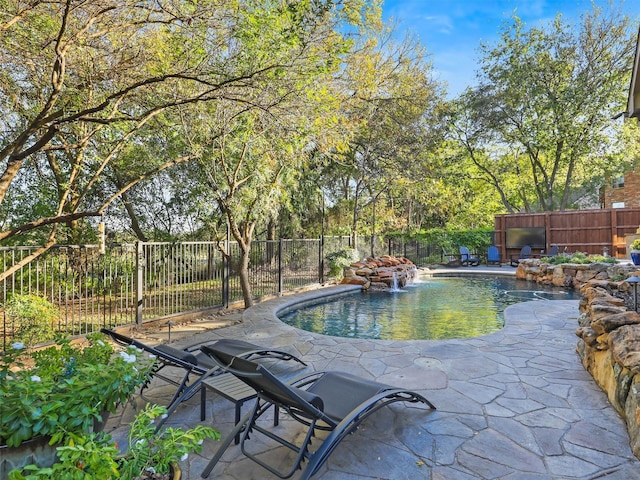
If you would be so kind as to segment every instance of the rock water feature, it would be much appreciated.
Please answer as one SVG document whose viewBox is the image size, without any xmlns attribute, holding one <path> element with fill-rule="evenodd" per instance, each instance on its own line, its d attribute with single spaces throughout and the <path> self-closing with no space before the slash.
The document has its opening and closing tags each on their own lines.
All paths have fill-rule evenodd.
<svg viewBox="0 0 640 480">
<path fill-rule="evenodd" d="M 381 256 L 382 257 L 368 258 L 363 261 L 353 263 L 348 267 L 344 269 L 344 277 L 341 283 L 346 284 L 361 285 L 363 289 L 380 290 L 398 290 L 414 280 L 417 274 L 417 268 L 411 261 L 403 257 Z"/>
<path fill-rule="evenodd" d="M 632 276 L 640 276 L 638 267 L 626 264 L 594 264 L 576 265 L 572 264 L 550 265 L 538 259 L 520 261 L 516 274 L 520 278 L 541 283 L 547 283 L 580 289 L 579 319 L 576 334 L 579 338 L 577 350 L 584 367 L 608 396 L 609 401 L 626 422 L 634 455 L 640 459 L 640 316 L 635 310 L 638 306 L 638 300 L 633 286 L 624 280 Z"/>
</svg>

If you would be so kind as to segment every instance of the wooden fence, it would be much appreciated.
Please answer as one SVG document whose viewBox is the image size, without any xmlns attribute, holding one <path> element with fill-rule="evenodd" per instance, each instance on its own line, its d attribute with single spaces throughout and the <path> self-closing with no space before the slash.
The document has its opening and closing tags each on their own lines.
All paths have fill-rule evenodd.
<svg viewBox="0 0 640 480">
<path fill-rule="evenodd" d="M 532 244 L 534 254 L 541 250 L 548 251 L 553 244 L 559 245 L 560 252 L 574 252 L 579 251 L 591 254 L 601 254 L 606 253 L 617 258 L 628 258 L 627 245 L 631 239 L 640 238 L 636 233 L 640 225 L 640 208 L 623 208 L 621 209 L 603 209 L 500 215 L 495 215 L 495 244 L 499 249 L 503 259 L 509 259 L 511 255 L 518 254 L 524 242 Z"/>
</svg>

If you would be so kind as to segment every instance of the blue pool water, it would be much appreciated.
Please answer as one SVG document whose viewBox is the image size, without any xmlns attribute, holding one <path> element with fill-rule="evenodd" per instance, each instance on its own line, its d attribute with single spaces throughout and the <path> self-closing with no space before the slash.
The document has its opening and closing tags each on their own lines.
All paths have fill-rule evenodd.
<svg viewBox="0 0 640 480">
<path fill-rule="evenodd" d="M 544 301 L 557 299 L 568 300 L 580 298 L 574 291 L 540 285 L 509 277 L 474 277 L 440 277 L 423 280 L 396 292 L 356 292 L 335 297 L 280 315 L 282 321 L 295 327 L 312 332 L 341 337 L 402 340 L 414 339 L 446 339 L 475 337 L 497 331 L 504 326 L 503 311 L 509 305 L 524 301 L 535 300 Z"/>
</svg>

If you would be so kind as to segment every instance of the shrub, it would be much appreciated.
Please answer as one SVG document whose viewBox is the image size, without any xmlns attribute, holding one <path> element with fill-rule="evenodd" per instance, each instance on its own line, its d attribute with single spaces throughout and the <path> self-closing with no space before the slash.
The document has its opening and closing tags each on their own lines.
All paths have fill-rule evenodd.
<svg viewBox="0 0 640 480">
<path fill-rule="evenodd" d="M 345 248 L 327 255 L 326 259 L 329 263 L 329 276 L 336 278 L 341 278 L 343 274 L 343 269 L 358 260 L 357 255 L 357 251 L 351 248 Z"/>
<path fill-rule="evenodd" d="M 70 433 L 82 433 L 91 430 L 96 420 L 100 421 L 105 412 L 113 413 L 119 405 L 127 401 L 136 389 L 148 382 L 155 367 L 155 360 L 138 354 L 134 346 L 115 354 L 110 344 L 104 341 L 102 333 L 87 336 L 88 345 L 72 344 L 69 339 L 58 339 L 57 344 L 35 352 L 26 352 L 23 344 L 16 342 L 0 358 L 0 445 L 16 446 L 37 436 L 50 436 L 53 442 L 60 442 Z"/>
<path fill-rule="evenodd" d="M 5 305 L 5 314 L 7 319 L 13 330 L 13 340 L 23 343 L 28 346 L 53 340 L 55 335 L 55 324 L 59 317 L 59 313 L 56 307 L 45 298 L 31 294 L 18 294 L 12 296 Z"/>
<path fill-rule="evenodd" d="M 142 411 L 137 414 L 131 426 L 128 438 L 128 451 L 123 456 L 109 434 L 101 433 L 68 434 L 66 445 L 57 447 L 59 460 L 52 467 L 40 468 L 35 465 L 29 465 L 20 470 L 11 471 L 9 478 L 13 480 L 44 480 L 55 478 L 74 480 L 95 479 L 117 479 L 130 480 L 149 477 L 140 475 L 151 472 L 164 475 L 170 471 L 170 464 L 185 459 L 190 452 L 201 452 L 203 440 L 208 438 L 218 440 L 220 436 L 219 432 L 213 428 L 200 425 L 188 430 L 177 428 L 167 428 L 158 432 L 154 423 L 157 418 L 166 414 L 166 407 L 148 404 Z"/>
<path fill-rule="evenodd" d="M 581 252 L 577 252 L 572 254 L 563 254 L 552 257 L 547 257 L 543 259 L 545 262 L 556 265 L 565 263 L 576 264 L 605 263 L 617 263 L 616 259 L 610 256 L 606 257 L 602 255 L 588 255 Z"/>
</svg>

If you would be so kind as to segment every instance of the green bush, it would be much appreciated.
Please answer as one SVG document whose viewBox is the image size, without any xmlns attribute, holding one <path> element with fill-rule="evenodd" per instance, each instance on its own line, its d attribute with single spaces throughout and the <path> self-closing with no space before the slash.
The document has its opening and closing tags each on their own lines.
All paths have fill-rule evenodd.
<svg viewBox="0 0 640 480">
<path fill-rule="evenodd" d="M 343 249 L 329 254 L 325 257 L 329 265 L 329 276 L 336 278 L 342 278 L 344 268 L 349 266 L 352 263 L 358 260 L 357 251 L 351 248 L 345 248 Z"/>
<path fill-rule="evenodd" d="M 13 341 L 21 342 L 28 346 L 53 340 L 55 335 L 55 324 L 59 317 L 59 313 L 56 307 L 45 298 L 31 294 L 18 294 L 12 296 L 5 305 L 5 312 L 6 318 L 13 331 Z"/>
<path fill-rule="evenodd" d="M 617 263 L 616 259 L 610 256 L 606 257 L 597 254 L 589 255 L 581 252 L 577 252 L 572 254 L 562 254 L 552 257 L 548 257 L 544 258 L 544 261 L 554 265 L 567 263 L 574 264 L 608 263 Z"/>
<path fill-rule="evenodd" d="M 486 252 L 487 248 L 492 244 L 492 236 L 493 230 L 488 228 L 484 228 L 465 230 L 458 230 L 439 228 L 434 228 L 410 236 L 402 235 L 386 235 L 392 238 L 407 240 L 417 240 L 432 245 L 436 245 L 442 247 L 448 252 L 453 253 L 458 253 L 459 246 L 466 246 L 472 252 Z"/>
</svg>

